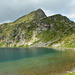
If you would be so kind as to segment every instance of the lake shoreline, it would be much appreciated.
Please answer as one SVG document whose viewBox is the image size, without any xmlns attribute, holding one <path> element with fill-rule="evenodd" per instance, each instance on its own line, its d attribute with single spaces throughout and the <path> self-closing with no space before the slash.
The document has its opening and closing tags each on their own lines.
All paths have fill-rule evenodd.
<svg viewBox="0 0 75 75">
<path fill-rule="evenodd" d="M 69 50 L 67 49 L 71 50 L 75 50 L 75 48 L 71 48 L 59 47 L 0 47 L 1 48 L 47 48 L 58 49 L 58 50 L 61 49 L 62 50 L 66 49 Z"/>
<path fill-rule="evenodd" d="M 61 50 L 65 50 L 63 49 L 67 50 L 71 50 L 75 51 L 75 48 L 71 48 L 59 47 L 47 47 L 45 48 L 50 48 L 54 49 L 58 50 L 56 49 Z"/>
</svg>

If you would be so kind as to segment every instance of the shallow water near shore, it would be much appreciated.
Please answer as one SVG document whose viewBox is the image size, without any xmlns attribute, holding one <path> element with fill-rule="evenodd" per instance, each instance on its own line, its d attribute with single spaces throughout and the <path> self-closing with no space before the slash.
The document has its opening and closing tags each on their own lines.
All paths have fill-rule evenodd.
<svg viewBox="0 0 75 75">
<path fill-rule="evenodd" d="M 75 51 L 70 51 L 66 50 L 68 51 L 63 51 L 59 50 L 59 51 L 54 49 L 46 48 L 0 48 L 0 75 L 62 75 L 68 71 L 71 71 L 74 67 L 75 69 Z"/>
</svg>

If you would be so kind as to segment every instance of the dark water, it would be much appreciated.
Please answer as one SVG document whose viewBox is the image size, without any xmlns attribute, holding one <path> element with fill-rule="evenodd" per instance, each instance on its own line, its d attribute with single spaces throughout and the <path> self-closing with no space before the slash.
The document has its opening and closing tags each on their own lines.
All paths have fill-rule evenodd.
<svg viewBox="0 0 75 75">
<path fill-rule="evenodd" d="M 35 57 L 41 55 L 50 53 L 51 54 L 56 52 L 58 52 L 52 49 L 46 48 L 0 48 L 0 62 L 3 62 L 16 60 L 24 58 Z"/>
<path fill-rule="evenodd" d="M 0 48 L 0 75 L 64 75 L 64 74 L 68 72 L 66 71 L 72 71 L 75 67 L 75 51 L 71 51 L 67 50 L 66 52 L 66 50 L 62 51 L 63 50 L 58 50 L 47 48 Z"/>
</svg>

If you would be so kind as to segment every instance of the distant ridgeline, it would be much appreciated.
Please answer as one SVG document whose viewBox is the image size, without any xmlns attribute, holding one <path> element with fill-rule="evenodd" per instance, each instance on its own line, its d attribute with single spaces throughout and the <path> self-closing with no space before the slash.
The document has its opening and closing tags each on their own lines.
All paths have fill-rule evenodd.
<svg viewBox="0 0 75 75">
<path fill-rule="evenodd" d="M 63 16 L 59 14 L 54 15 L 47 17 L 42 9 L 38 9 L 38 10 L 32 12 L 24 16 L 23 16 L 15 21 L 11 23 L 5 23 L 1 25 L 0 26 L 0 47 L 61 47 L 74 48 L 75 46 L 75 24 L 74 22 L 69 20 L 66 16 Z"/>
</svg>

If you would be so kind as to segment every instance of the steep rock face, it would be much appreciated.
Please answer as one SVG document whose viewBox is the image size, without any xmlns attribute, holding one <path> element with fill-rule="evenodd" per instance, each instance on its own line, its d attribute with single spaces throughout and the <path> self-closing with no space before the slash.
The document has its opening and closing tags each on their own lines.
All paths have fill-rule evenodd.
<svg viewBox="0 0 75 75">
<path fill-rule="evenodd" d="M 7 23 L 0 25 L 0 38 L 1 42 L 0 43 L 0 47 L 30 47 L 28 46 L 32 47 L 36 47 L 35 46 L 39 47 L 52 46 L 52 43 L 53 45 L 55 41 L 56 42 L 63 38 L 64 37 L 68 36 L 72 34 L 74 34 L 75 30 L 75 23 L 71 21 L 66 17 L 59 14 L 58 14 L 51 16 L 47 17 L 43 11 L 42 9 L 38 9 L 38 10 L 32 12 L 16 20 L 15 22 L 11 23 Z M 41 42 L 41 46 L 40 44 Z"/>
</svg>

